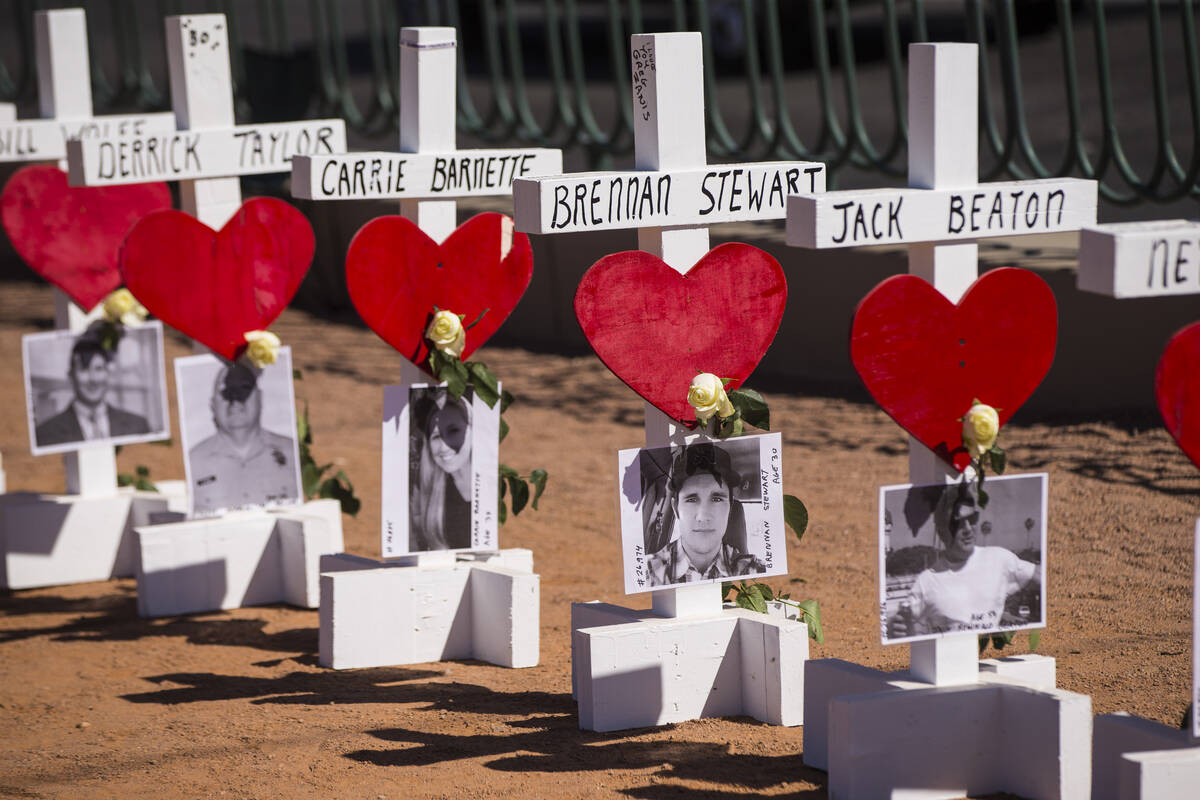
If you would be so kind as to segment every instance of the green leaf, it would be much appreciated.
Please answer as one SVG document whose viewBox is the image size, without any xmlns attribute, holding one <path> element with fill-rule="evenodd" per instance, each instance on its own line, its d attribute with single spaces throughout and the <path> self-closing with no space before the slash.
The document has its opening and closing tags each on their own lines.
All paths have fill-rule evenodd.
<svg viewBox="0 0 1200 800">
<path fill-rule="evenodd" d="M 724 601 L 729 601 L 731 592 L 736 591 L 736 585 L 730 581 L 724 581 L 722 584 L 722 597 Z"/>
<path fill-rule="evenodd" d="M 519 477 L 515 478 L 508 478 L 509 488 L 511 495 L 512 512 L 514 516 L 519 514 L 529 502 L 530 496 L 530 491 L 529 484 L 523 479 Z"/>
<path fill-rule="evenodd" d="M 989 502 L 990 498 L 986 491 L 985 492 L 981 487 L 978 492 L 979 498 L 979 505 L 981 509 L 986 509 Z"/>
<path fill-rule="evenodd" d="M 818 601 L 814 599 L 798 602 L 797 604 L 803 612 L 808 629 L 809 636 L 819 644 L 823 644 L 824 641 L 822 619 Z"/>
<path fill-rule="evenodd" d="M 993 447 L 989 452 L 989 458 L 993 471 L 997 474 L 1003 474 L 1006 467 L 1006 455 L 1003 450 Z"/>
<path fill-rule="evenodd" d="M 137 465 L 135 469 L 136 475 L 141 478 L 145 478 L 149 477 L 150 471 L 148 467 L 144 465 Z"/>
<path fill-rule="evenodd" d="M 306 400 L 304 408 L 303 414 L 297 417 L 297 431 L 299 440 L 303 445 L 311 444 L 312 440 L 312 432 L 310 424 L 309 411 L 309 407 Z"/>
<path fill-rule="evenodd" d="M 117 483 L 118 487 L 123 487 L 133 485 L 135 481 L 134 475 L 127 473 L 118 473 L 117 478 Z"/>
<path fill-rule="evenodd" d="M 1036 651 L 1036 650 L 1040 643 L 1040 639 L 1041 631 L 1038 629 L 1029 630 L 1028 637 L 1030 652 Z"/>
<path fill-rule="evenodd" d="M 742 435 L 744 431 L 744 424 L 739 412 L 721 422 L 719 434 L 719 438 L 730 438 Z"/>
<path fill-rule="evenodd" d="M 501 498 L 498 504 L 498 521 L 500 525 L 504 525 L 507 519 L 507 510 L 503 498 L 504 487 L 502 482 L 501 487 Z"/>
<path fill-rule="evenodd" d="M 739 388 L 728 393 L 729 400 L 736 410 L 740 412 L 745 422 L 761 430 L 769 430 L 769 409 L 767 403 L 760 393 L 752 389 L 744 388 Z"/>
<path fill-rule="evenodd" d="M 318 466 L 311 460 L 306 463 L 302 464 L 301 470 L 302 484 L 305 498 L 309 498 L 317 496 L 320 487 L 320 483 L 323 475 L 330 465 Z"/>
<path fill-rule="evenodd" d="M 494 407 L 500 396 L 497 380 L 484 363 L 478 362 L 468 362 L 466 366 L 476 393 L 490 408 Z"/>
<path fill-rule="evenodd" d="M 319 497 L 335 499 L 339 501 L 342 512 L 355 517 L 361 507 L 361 501 L 354 495 L 352 485 L 344 472 L 340 469 L 336 475 L 322 482 L 317 493 Z"/>
<path fill-rule="evenodd" d="M 499 464 L 499 474 L 501 478 L 515 478 L 519 477 L 519 473 L 514 469 L 504 464 Z"/>
<path fill-rule="evenodd" d="M 762 583 L 758 583 L 757 585 L 764 599 L 769 602 L 776 599 L 772 589 L 769 585 Z"/>
<path fill-rule="evenodd" d="M 298 368 L 294 368 L 292 372 L 293 372 L 293 380 L 303 380 L 303 375 L 302 370 Z"/>
<path fill-rule="evenodd" d="M 508 423 L 501 416 L 499 423 L 499 437 L 498 441 L 501 442 L 505 439 L 508 434 L 510 429 Z"/>
<path fill-rule="evenodd" d="M 767 604 L 762 592 L 763 584 L 752 584 L 747 586 L 745 594 L 750 599 L 751 607 L 755 612 L 767 614 Z"/>
<path fill-rule="evenodd" d="M 437 377 L 447 385 L 447 389 L 451 396 L 457 399 L 462 397 L 469 381 L 469 377 L 466 367 L 458 359 L 450 359 Z"/>
<path fill-rule="evenodd" d="M 783 499 L 783 509 L 784 521 L 794 532 L 801 541 L 809 522 L 809 515 L 806 507 L 800 499 L 794 495 L 784 494 Z"/>
<path fill-rule="evenodd" d="M 530 480 L 534 487 L 534 492 L 531 505 L 534 510 L 538 510 L 538 502 L 545 490 L 548 477 L 548 472 L 543 469 L 534 469 L 530 475 Z"/>
<path fill-rule="evenodd" d="M 157 488 L 154 483 L 143 478 L 139 478 L 134 485 L 137 490 L 152 492 L 158 492 Z"/>
<path fill-rule="evenodd" d="M 503 390 L 501 393 L 501 413 L 503 414 L 515 400 L 515 398 L 512 393 L 507 390 Z"/>
</svg>

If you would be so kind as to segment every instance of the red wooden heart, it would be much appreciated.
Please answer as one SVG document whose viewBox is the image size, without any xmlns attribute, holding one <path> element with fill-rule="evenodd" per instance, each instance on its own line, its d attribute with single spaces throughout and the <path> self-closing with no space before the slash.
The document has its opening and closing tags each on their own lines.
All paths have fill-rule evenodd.
<svg viewBox="0 0 1200 800">
<path fill-rule="evenodd" d="M 853 322 L 850 345 L 852 362 L 875 401 L 903 428 L 961 472 L 971 459 L 962 447 L 962 418 L 976 399 L 997 409 L 1002 426 L 1041 383 L 1053 360 L 1057 334 L 1057 309 L 1053 292 L 1041 278 L 1026 270 L 1004 267 L 984 274 L 969 287 L 957 306 L 927 282 L 913 275 L 897 275 L 882 282 L 859 303 Z"/>
<path fill-rule="evenodd" d="M 127 237 L 121 251 L 121 269 L 127 287 L 153 315 L 231 361 L 245 345 L 244 332 L 266 329 L 279 316 L 299 287 L 313 257 L 316 240 L 308 220 L 290 204 L 276 198 L 256 198 L 246 201 L 218 233 L 183 211 L 157 211 L 136 224 Z"/>
<path fill-rule="evenodd" d="M 480 319 L 466 334 L 466 344 L 461 357 L 464 361 L 490 338 L 510 314 L 530 283 L 533 266 L 531 246 L 527 235 L 514 232 L 511 218 L 498 213 L 481 213 L 462 224 L 439 245 L 410 220 L 400 216 L 379 216 L 362 227 L 351 241 L 346 258 L 346 277 L 350 296 L 361 317 L 371 329 L 414 364 L 427 368 L 428 348 L 423 336 L 434 307 L 465 316 L 467 324 Z"/>
<path fill-rule="evenodd" d="M 136 221 L 147 214 L 172 207 L 170 193 L 165 182 L 106 187 L 68 187 L 66 173 L 55 166 L 36 165 L 22 168 L 11 176 L 0 195 L 0 217 L 16 252 L 37 273 L 62 290 L 83 309 L 90 310 L 121 284 L 118 255 L 122 240 Z"/>
<path fill-rule="evenodd" d="M 1200 323 L 1195 323 L 1180 330 L 1170 339 L 1158 363 L 1155 380 L 1155 388 L 1158 407 L 1166 428 L 1190 460 L 1200 468 Z"/>
<path fill-rule="evenodd" d="M 767 253 L 744 243 L 725 243 L 709 251 L 685 274 L 680 274 L 656 256 L 642 251 L 619 252 L 600 259 L 584 274 L 574 300 L 576 316 L 590 344 L 604 364 L 628 386 L 668 416 L 679 421 L 695 419 L 695 411 L 687 402 L 688 388 L 697 372 L 709 372 L 731 380 L 728 389 L 737 388 L 753 371 L 774 338 L 781 321 L 787 294 L 786 280 L 778 262 Z"/>
</svg>

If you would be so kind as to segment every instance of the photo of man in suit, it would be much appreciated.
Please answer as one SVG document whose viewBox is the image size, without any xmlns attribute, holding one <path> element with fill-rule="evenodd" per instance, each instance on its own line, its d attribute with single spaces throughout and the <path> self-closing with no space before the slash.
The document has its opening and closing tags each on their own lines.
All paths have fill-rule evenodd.
<svg viewBox="0 0 1200 800">
<path fill-rule="evenodd" d="M 39 447 L 146 434 L 152 432 L 145 417 L 114 406 L 107 399 L 114 370 L 114 352 L 104 347 L 97 336 L 87 331 L 76 339 L 71 351 L 68 376 L 73 392 L 73 399 L 63 410 L 36 426 L 36 440 Z"/>
</svg>

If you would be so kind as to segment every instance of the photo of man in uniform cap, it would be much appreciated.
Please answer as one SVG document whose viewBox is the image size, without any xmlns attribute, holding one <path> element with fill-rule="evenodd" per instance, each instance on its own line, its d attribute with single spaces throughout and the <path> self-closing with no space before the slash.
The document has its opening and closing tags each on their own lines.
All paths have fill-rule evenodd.
<svg viewBox="0 0 1200 800">
<path fill-rule="evenodd" d="M 297 444 L 295 438 L 269 431 L 262 427 L 263 398 L 258 376 L 252 368 L 238 362 L 222 366 L 213 385 L 210 406 L 216 432 L 191 448 L 188 453 L 193 513 L 204 514 L 246 507 L 300 502 L 297 462 Z"/>
</svg>

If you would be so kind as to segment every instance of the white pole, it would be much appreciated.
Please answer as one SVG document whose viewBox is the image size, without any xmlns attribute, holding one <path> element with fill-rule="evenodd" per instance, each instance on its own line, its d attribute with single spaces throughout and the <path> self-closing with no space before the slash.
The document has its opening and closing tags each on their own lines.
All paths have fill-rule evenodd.
<svg viewBox="0 0 1200 800">
<path fill-rule="evenodd" d="M 706 163 L 703 82 L 697 77 L 703 74 L 701 34 L 692 32 L 679 33 L 637 34 L 632 36 L 632 61 L 642 69 L 635 69 L 635 167 L 640 170 L 664 170 L 703 167 Z M 664 259 L 669 266 L 684 275 L 709 250 L 709 233 L 706 224 L 674 227 L 638 228 L 638 248 Z M 719 612 L 722 605 L 721 583 L 661 589 L 652 593 L 652 604 L 655 612 L 673 617 Z M 682 442 L 688 431 L 647 402 L 644 406 L 646 447 L 659 447 Z M 661 72 L 656 69 L 659 62 L 670 66 Z"/>
<path fill-rule="evenodd" d="M 457 52 L 456 29 L 452 27 L 405 27 L 400 32 L 400 75 L 399 150 L 405 153 L 448 153 L 456 150 L 456 60 Z M 443 242 L 457 227 L 457 208 L 455 200 L 404 199 L 400 201 L 400 213 L 436 242 Z M 430 382 L 429 376 L 402 356 L 401 383 L 407 385 Z"/>
<path fill-rule="evenodd" d="M 40 117 L 64 121 L 91 119 L 93 112 L 85 12 L 81 8 L 36 12 L 34 19 L 35 47 L 37 67 Z M 67 493 L 85 496 L 102 496 L 114 493 L 116 489 L 115 451 L 112 445 L 99 443 L 63 455 Z M 76 305 L 62 290 L 54 288 L 55 327 L 73 331 L 83 331 L 95 317 Z"/>
<path fill-rule="evenodd" d="M 978 182 L 977 127 L 978 89 L 977 46 L 971 43 L 910 44 L 908 82 L 909 110 L 909 187 L 935 189 L 973 186 Z M 909 272 L 926 280 L 955 304 L 978 275 L 977 244 L 973 243 L 919 243 L 908 245 Z M 965 633 L 910 644 L 910 671 L 918 678 L 935 684 L 972 682 L 978 678 L 978 635 Z M 956 482 L 961 475 L 910 435 L 910 481 L 914 483 Z"/>
</svg>

